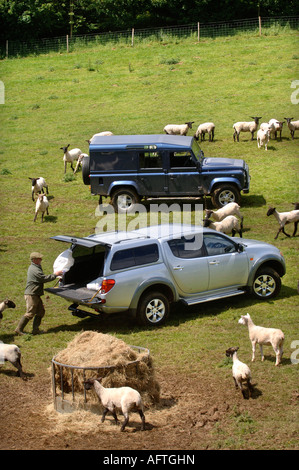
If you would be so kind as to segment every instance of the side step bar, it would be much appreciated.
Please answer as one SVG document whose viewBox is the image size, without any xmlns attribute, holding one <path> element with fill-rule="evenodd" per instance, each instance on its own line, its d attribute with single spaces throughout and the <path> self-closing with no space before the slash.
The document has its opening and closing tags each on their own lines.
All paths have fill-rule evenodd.
<svg viewBox="0 0 299 470">
<path fill-rule="evenodd" d="M 67 308 L 72 312 L 73 317 L 74 316 L 76 316 L 80 318 L 91 317 L 95 318 L 99 318 L 101 314 L 97 314 L 90 312 L 85 311 L 78 308 L 78 304 L 74 304 L 76 303 L 72 304 Z"/>
<path fill-rule="evenodd" d="M 203 303 L 209 301 L 218 300 L 224 298 L 240 295 L 245 293 L 247 291 L 243 290 L 236 290 L 232 291 L 228 291 L 209 296 L 202 297 L 190 299 L 184 299 L 180 300 L 188 306 L 194 305 L 199 303 Z"/>
</svg>

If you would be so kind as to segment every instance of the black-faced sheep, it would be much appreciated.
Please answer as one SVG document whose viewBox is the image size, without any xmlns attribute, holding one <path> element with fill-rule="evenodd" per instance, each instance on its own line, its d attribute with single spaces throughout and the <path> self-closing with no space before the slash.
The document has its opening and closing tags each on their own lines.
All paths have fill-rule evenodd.
<svg viewBox="0 0 299 470">
<path fill-rule="evenodd" d="M 165 126 L 164 128 L 164 132 L 169 135 L 179 135 L 186 136 L 188 132 L 189 128 L 192 129 L 192 124 L 195 122 L 193 121 L 191 122 L 187 122 L 184 124 L 179 125 L 171 124 Z"/>
<path fill-rule="evenodd" d="M 233 137 L 235 142 L 236 136 L 239 143 L 239 136 L 240 132 L 250 132 L 252 137 L 251 140 L 255 139 L 254 138 L 254 133 L 257 129 L 258 127 L 259 121 L 262 117 L 253 117 L 251 118 L 255 120 L 254 121 L 246 122 L 236 122 L 233 126 L 234 132 Z"/>
<path fill-rule="evenodd" d="M 295 130 L 299 130 L 299 120 L 295 121 L 292 121 L 293 117 L 291 118 L 284 118 L 286 121 L 290 131 L 292 139 L 294 139 L 294 136 Z"/>
<path fill-rule="evenodd" d="M 5 344 L 0 342 L 0 364 L 6 362 L 6 361 L 10 362 L 13 366 L 17 368 L 18 372 L 17 375 L 23 378 L 24 376 L 21 363 L 21 352 L 18 346 L 17 346 L 13 344 Z"/>
<path fill-rule="evenodd" d="M 73 163 L 73 162 L 78 160 L 78 158 L 82 153 L 82 151 L 78 148 L 76 148 L 69 150 L 68 149 L 70 145 L 69 143 L 67 146 L 59 148 L 63 150 L 64 154 L 63 158 L 64 164 L 64 173 L 66 173 L 67 163 L 69 163 L 71 164 L 71 168 L 74 172 Z"/>
<path fill-rule="evenodd" d="M 251 396 L 253 389 L 251 373 L 249 367 L 238 359 L 237 354 L 239 347 L 231 347 L 226 350 L 226 357 L 232 357 L 233 360 L 232 373 L 236 388 L 238 388 L 242 391 L 243 398 L 247 398 L 245 391 L 243 387 L 243 383 L 247 384 L 249 396 Z"/>
<path fill-rule="evenodd" d="M 32 187 L 32 199 L 34 202 L 34 194 L 43 193 L 44 193 L 44 189 L 42 188 L 46 188 L 46 192 L 48 195 L 48 186 L 44 178 L 43 177 L 33 178 L 29 177 L 30 181 L 31 179 Z"/>
<path fill-rule="evenodd" d="M 294 223 L 294 230 L 292 236 L 295 236 L 299 219 L 299 211 L 298 209 L 287 212 L 279 212 L 274 208 L 270 207 L 267 212 L 267 216 L 274 215 L 280 226 L 278 231 L 274 239 L 277 239 L 280 232 L 283 232 L 286 236 L 290 237 L 290 235 L 286 233 L 284 229 L 285 225 L 292 223 Z"/>
<path fill-rule="evenodd" d="M 35 215 L 33 221 L 35 222 L 37 218 L 38 213 L 41 212 L 41 220 L 43 223 L 45 211 L 46 212 L 48 216 L 49 214 L 48 210 L 49 204 L 48 200 L 45 194 L 39 194 L 36 202 L 35 213 Z"/>
</svg>

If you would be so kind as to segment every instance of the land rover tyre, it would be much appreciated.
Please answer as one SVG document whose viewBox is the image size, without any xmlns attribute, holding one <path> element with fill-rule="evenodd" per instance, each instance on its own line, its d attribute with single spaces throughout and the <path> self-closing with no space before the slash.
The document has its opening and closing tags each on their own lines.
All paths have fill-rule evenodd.
<svg viewBox="0 0 299 470">
<path fill-rule="evenodd" d="M 90 185 L 90 157 L 88 156 L 84 156 L 82 162 L 82 175 L 83 181 L 85 185 Z"/>
<path fill-rule="evenodd" d="M 145 294 L 140 300 L 137 311 L 137 319 L 139 324 L 147 326 L 156 327 L 164 324 L 169 315 L 169 311 L 170 307 L 168 298 L 162 293 L 157 291 L 153 291 Z"/>
<path fill-rule="evenodd" d="M 252 293 L 257 299 L 267 300 L 276 296 L 279 294 L 281 287 L 281 280 L 279 274 L 275 270 L 270 267 L 265 267 L 259 269 L 255 275 L 252 286 Z"/>
<path fill-rule="evenodd" d="M 228 184 L 223 185 L 219 186 L 213 191 L 212 196 L 212 204 L 218 208 L 221 208 L 227 204 L 233 202 L 240 204 L 241 199 L 239 190 L 236 186 Z"/>
<path fill-rule="evenodd" d="M 121 213 L 131 213 L 135 211 L 136 206 L 139 202 L 139 197 L 134 189 L 128 188 L 121 188 L 115 190 L 111 196 L 112 204 L 116 212 Z"/>
</svg>

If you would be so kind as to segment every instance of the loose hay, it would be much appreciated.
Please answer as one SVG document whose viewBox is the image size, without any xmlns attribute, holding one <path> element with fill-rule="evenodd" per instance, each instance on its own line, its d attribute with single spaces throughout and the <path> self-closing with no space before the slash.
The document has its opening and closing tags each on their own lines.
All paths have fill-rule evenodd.
<svg viewBox="0 0 299 470">
<path fill-rule="evenodd" d="M 55 366 L 55 380 L 56 386 L 63 390 L 64 399 L 69 399 L 65 394 L 71 393 L 76 393 L 76 400 L 77 404 L 83 403 L 84 399 L 83 394 L 84 388 L 83 381 L 90 377 L 94 377 L 99 376 L 103 377 L 102 383 L 104 387 L 114 387 L 129 386 L 139 391 L 146 407 L 159 402 L 160 396 L 160 387 L 155 377 L 153 362 L 149 354 L 134 349 L 128 345 L 123 341 L 116 338 L 111 335 L 90 331 L 85 331 L 74 338 L 68 345 L 66 349 L 58 353 L 55 357 L 55 362 L 69 366 L 79 367 L 83 369 Z M 98 402 L 98 398 L 92 390 L 86 394 L 88 403 Z M 99 368 L 93 370 L 87 368 Z M 72 394 L 70 398 L 72 401 Z"/>
</svg>

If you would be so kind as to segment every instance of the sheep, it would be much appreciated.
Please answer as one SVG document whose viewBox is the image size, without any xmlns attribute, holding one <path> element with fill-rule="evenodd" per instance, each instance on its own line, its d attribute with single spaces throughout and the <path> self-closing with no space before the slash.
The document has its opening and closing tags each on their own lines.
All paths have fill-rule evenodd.
<svg viewBox="0 0 299 470">
<path fill-rule="evenodd" d="M 36 200 L 35 215 L 33 221 L 35 222 L 37 218 L 38 213 L 41 212 L 41 220 L 43 223 L 44 213 L 46 212 L 48 216 L 49 214 L 48 210 L 49 204 L 48 200 L 45 194 L 39 194 L 38 197 L 37 202 Z"/>
<path fill-rule="evenodd" d="M 195 134 L 194 133 L 194 138 L 197 140 L 199 140 L 199 134 L 201 138 L 201 141 L 205 140 L 205 133 L 208 133 L 209 135 L 209 141 L 213 141 L 214 138 L 215 124 L 211 122 L 207 122 L 199 125 Z"/>
<path fill-rule="evenodd" d="M 43 177 L 33 178 L 29 177 L 30 181 L 31 179 L 32 187 L 32 199 L 34 202 L 34 194 L 43 193 L 44 193 L 44 187 L 46 188 L 46 192 L 48 195 L 48 186 L 44 178 Z"/>
<path fill-rule="evenodd" d="M 74 171 L 73 164 L 73 162 L 77 160 L 78 158 L 82 153 L 82 151 L 78 148 L 76 148 L 69 150 L 68 149 L 70 145 L 69 143 L 67 146 L 59 148 L 63 150 L 64 154 L 63 158 L 64 164 L 64 173 L 66 173 L 67 162 L 68 163 L 72 164 L 71 165 L 72 170 Z"/>
<path fill-rule="evenodd" d="M 133 408 L 137 409 L 141 418 L 142 424 L 141 431 L 145 430 L 145 419 L 142 400 L 139 392 L 130 387 L 110 388 L 104 388 L 100 382 L 101 378 L 92 379 L 90 378 L 84 382 L 85 389 L 88 390 L 93 387 L 101 402 L 104 408 L 104 411 L 102 417 L 102 422 L 104 422 L 107 412 L 111 411 L 117 425 L 119 422 L 116 413 L 117 408 L 121 409 L 125 419 L 121 427 L 121 431 L 125 431 L 124 430 L 129 421 L 129 413 Z"/>
<path fill-rule="evenodd" d="M 291 136 L 293 140 L 294 138 L 294 132 L 299 129 L 299 120 L 295 121 L 292 121 L 293 117 L 291 118 L 284 118 L 286 121 L 290 130 Z"/>
<path fill-rule="evenodd" d="M 179 125 L 171 124 L 165 126 L 164 128 L 164 132 L 169 135 L 179 135 L 186 136 L 189 128 L 192 129 L 192 124 L 195 122 L 193 121 L 191 122 L 187 122 L 184 124 Z"/>
<path fill-rule="evenodd" d="M 236 388 L 239 388 L 241 391 L 244 399 L 246 399 L 246 395 L 245 391 L 243 387 L 243 382 L 246 382 L 248 389 L 248 399 L 252 395 L 253 389 L 251 373 L 250 368 L 244 363 L 239 360 L 237 356 L 237 352 L 240 347 L 231 347 L 226 350 L 226 357 L 232 357 L 233 361 L 232 372 L 233 377 Z"/>
<path fill-rule="evenodd" d="M 265 149 L 267 152 L 267 146 L 269 142 L 270 136 L 270 128 L 268 128 L 268 130 L 259 129 L 257 133 L 257 144 L 258 148 L 263 147 L 261 146 L 265 145 Z"/>
<path fill-rule="evenodd" d="M 245 316 L 242 315 L 238 322 L 240 324 L 248 326 L 249 336 L 252 346 L 252 361 L 256 360 L 255 359 L 255 352 L 256 344 L 259 344 L 261 355 L 261 360 L 264 361 L 263 345 L 272 345 L 273 348 L 276 355 L 276 361 L 275 366 L 278 366 L 281 361 L 283 352 L 284 334 L 280 329 L 272 328 L 267 328 L 255 325 L 250 316 L 248 312 Z"/>
<path fill-rule="evenodd" d="M 280 226 L 278 231 L 274 239 L 277 239 L 280 232 L 283 232 L 286 236 L 290 237 L 290 235 L 286 233 L 284 229 L 285 225 L 289 224 L 290 223 L 294 223 L 294 230 L 292 236 L 294 237 L 297 231 L 297 227 L 299 219 L 299 210 L 297 209 L 287 212 L 281 212 L 281 213 L 276 210 L 276 208 L 269 207 L 268 211 L 267 212 L 267 216 L 274 215 L 278 222 Z"/>
<path fill-rule="evenodd" d="M 254 137 L 254 133 L 257 129 L 261 117 L 253 117 L 251 118 L 255 120 L 254 121 L 246 122 L 236 122 L 233 126 L 234 131 L 235 131 L 233 135 L 234 141 L 237 136 L 237 140 L 239 143 L 239 136 L 240 132 L 251 132 L 252 137 L 251 139 L 252 141 Z"/>
<path fill-rule="evenodd" d="M 204 227 L 209 227 L 214 230 L 227 234 L 232 233 L 232 237 L 234 237 L 236 232 L 238 232 L 241 238 L 242 236 L 242 229 L 239 221 L 235 216 L 232 215 L 225 217 L 222 221 L 218 222 L 214 222 L 209 219 L 205 218 L 204 221 Z"/>
<path fill-rule="evenodd" d="M 240 207 L 236 202 L 232 202 L 227 204 L 221 208 L 215 211 L 209 209 L 205 209 L 206 214 L 205 219 L 209 219 L 210 218 L 215 221 L 219 222 L 223 220 L 226 217 L 230 215 L 234 215 L 238 216 L 241 220 L 241 228 L 243 231 L 243 222 L 244 218 L 240 211 Z"/>
<path fill-rule="evenodd" d="M 279 131 L 280 134 L 280 140 L 282 140 L 282 130 L 284 122 L 285 121 L 279 121 L 275 119 L 271 119 L 269 122 L 269 125 L 272 127 L 271 132 L 272 134 L 274 131 L 275 139 L 277 139 L 277 135 Z"/>
<path fill-rule="evenodd" d="M 18 372 L 17 371 L 17 376 L 23 378 L 24 376 L 21 363 L 21 352 L 18 346 L 17 346 L 13 344 L 5 344 L 1 342 L 0 343 L 0 364 L 2 364 L 6 361 L 11 362 L 12 365 L 17 368 Z"/>
<path fill-rule="evenodd" d="M 75 169 L 73 173 L 75 174 L 77 171 L 79 167 L 82 163 L 84 157 L 88 157 L 88 154 L 84 153 L 82 153 L 78 158 L 77 163 Z"/>
<path fill-rule="evenodd" d="M 102 131 L 104 132 L 97 133 L 92 136 L 89 140 L 86 140 L 86 142 L 90 143 L 88 144 L 92 143 L 92 141 L 95 137 L 100 136 L 110 136 L 115 135 L 112 132 L 108 131 Z"/>
<path fill-rule="evenodd" d="M 8 299 L 6 299 L 0 303 L 0 321 L 3 317 L 3 311 L 8 308 L 15 308 L 16 306 L 14 302 Z"/>
</svg>

